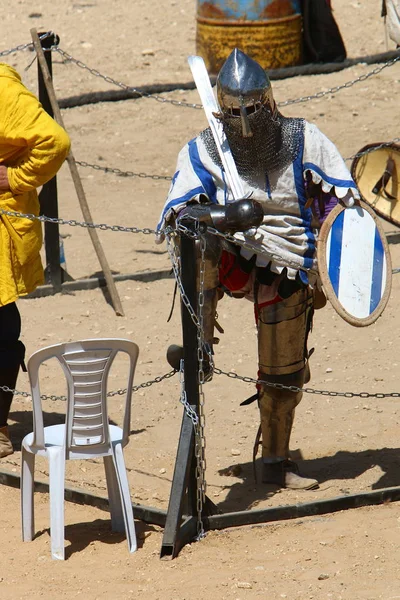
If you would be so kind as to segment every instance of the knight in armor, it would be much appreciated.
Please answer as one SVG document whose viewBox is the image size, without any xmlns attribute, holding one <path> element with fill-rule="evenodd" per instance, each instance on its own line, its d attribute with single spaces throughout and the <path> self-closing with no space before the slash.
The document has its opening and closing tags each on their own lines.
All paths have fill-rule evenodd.
<svg viewBox="0 0 400 600">
<path fill-rule="evenodd" d="M 318 230 L 329 212 L 339 202 L 351 207 L 359 197 L 356 186 L 335 145 L 314 125 L 300 118 L 285 118 L 277 108 L 268 76 L 262 67 L 239 49 L 235 49 L 221 68 L 216 83 L 219 114 L 245 193 L 245 198 L 234 200 L 227 185 L 223 167 L 210 128 L 206 129 L 184 146 L 179 155 L 176 170 L 158 226 L 158 242 L 164 239 L 163 230 L 190 216 L 220 231 L 233 233 L 239 242 L 250 241 L 252 250 L 229 242 L 206 232 L 203 323 L 205 345 L 212 353 L 217 302 L 224 293 L 233 297 L 247 298 L 254 303 L 258 336 L 258 382 L 256 397 L 259 405 L 262 451 L 262 482 L 292 489 L 311 489 L 319 487 L 317 480 L 300 476 L 297 465 L 289 457 L 289 445 L 295 410 L 302 397 L 302 392 L 284 388 L 291 386 L 302 388 L 309 378 L 307 339 L 312 325 L 314 309 L 322 307 L 326 302 L 319 279 L 316 252 Z"/>
</svg>

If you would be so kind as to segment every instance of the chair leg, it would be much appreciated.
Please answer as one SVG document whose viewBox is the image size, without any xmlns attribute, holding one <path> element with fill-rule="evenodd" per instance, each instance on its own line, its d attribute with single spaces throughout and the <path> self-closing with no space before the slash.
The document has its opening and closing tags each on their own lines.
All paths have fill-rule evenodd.
<svg viewBox="0 0 400 600">
<path fill-rule="evenodd" d="M 113 446 L 113 455 L 118 481 L 120 494 L 123 510 L 126 535 L 130 552 L 135 552 L 137 548 L 137 544 L 133 512 L 132 503 L 123 452 L 121 444 L 117 444 Z"/>
<path fill-rule="evenodd" d="M 104 456 L 103 458 L 105 470 L 110 510 L 112 531 L 117 532 L 125 532 L 125 526 L 118 481 L 114 463 L 112 456 Z"/>
<path fill-rule="evenodd" d="M 32 541 L 34 534 L 34 478 L 35 454 L 28 452 L 22 445 L 21 460 L 21 509 L 22 531 L 22 537 L 23 541 Z"/>
<path fill-rule="evenodd" d="M 61 447 L 48 448 L 49 466 L 49 481 L 50 503 L 50 525 L 51 547 L 51 554 L 53 559 L 64 560 L 65 555 L 64 542 L 64 499 L 65 477 L 65 449 Z"/>
</svg>

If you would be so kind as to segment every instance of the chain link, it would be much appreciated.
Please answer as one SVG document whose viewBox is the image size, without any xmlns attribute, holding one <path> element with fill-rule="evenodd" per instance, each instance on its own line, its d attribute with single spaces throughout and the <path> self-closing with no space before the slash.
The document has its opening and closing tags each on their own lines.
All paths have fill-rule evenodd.
<svg viewBox="0 0 400 600">
<path fill-rule="evenodd" d="M 172 377 L 178 372 L 174 369 L 163 375 L 155 377 L 154 379 L 134 386 L 132 388 L 132 393 L 136 392 L 141 389 L 150 387 L 154 384 L 159 383 L 164 380 Z M 15 389 L 12 389 L 7 386 L 0 386 L 0 390 L 7 392 L 11 392 L 13 395 L 17 395 L 23 397 L 31 397 L 31 394 L 23 391 L 19 391 Z M 66 396 L 48 395 L 44 394 L 39 397 L 43 400 L 50 400 L 54 401 L 58 400 L 65 401 L 67 400 Z M 127 391 L 127 388 L 121 389 L 115 391 L 111 391 L 107 393 L 107 397 L 111 397 L 117 395 L 125 395 Z"/>
<path fill-rule="evenodd" d="M 193 426 L 195 430 L 195 436 L 196 434 L 196 428 L 198 428 L 199 420 L 198 414 L 192 407 L 187 400 L 187 397 L 184 384 L 184 379 L 183 360 L 181 360 L 180 363 L 179 378 L 181 390 L 180 401 L 184 407 L 186 413 L 192 422 Z"/>
<path fill-rule="evenodd" d="M 76 220 L 70 220 L 42 215 L 38 216 L 33 214 L 5 210 L 0 208 L 0 215 L 4 214 L 4 215 L 32 220 L 32 221 L 37 220 L 43 222 L 47 222 L 55 224 L 74 226 L 85 228 L 105 230 L 110 230 L 116 232 L 141 233 L 148 235 L 151 234 L 156 235 L 158 231 L 148 228 L 127 227 L 125 226 L 117 225 L 97 224 L 89 222 L 80 222 Z"/>
<path fill-rule="evenodd" d="M 172 181 L 172 176 L 164 176 L 155 174 L 153 175 L 141 172 L 125 171 L 121 169 L 113 167 L 105 167 L 97 164 L 89 163 L 85 161 L 75 161 L 77 165 L 85 168 L 87 167 L 99 171 L 125 177 L 131 177 L 146 178 L 154 180 L 161 180 Z M 385 147 L 387 147 L 400 142 L 400 138 L 395 138 L 390 141 L 384 142 L 383 143 L 355 154 L 354 155 L 344 159 L 346 162 L 370 153 Z"/>
<path fill-rule="evenodd" d="M 106 167 L 101 166 L 96 164 L 92 164 L 85 161 L 75 161 L 78 166 L 84 167 L 88 167 L 98 171 L 115 174 L 119 176 L 128 177 L 148 178 L 154 180 L 165 180 L 169 181 L 172 180 L 172 176 L 152 175 L 141 172 L 136 173 L 132 171 L 124 171 L 118 168 Z"/>
<path fill-rule="evenodd" d="M 384 142 L 378 145 L 375 145 L 361 152 L 359 152 L 354 155 L 350 157 L 345 159 L 346 161 L 353 160 L 356 158 L 359 158 L 375 151 L 386 147 L 390 147 L 393 144 L 397 144 L 395 143 L 400 142 L 400 138 L 395 138 L 388 142 Z"/>
<path fill-rule="evenodd" d="M 127 85 L 101 73 L 96 69 L 90 67 L 80 60 L 76 59 L 59 47 L 53 47 L 52 49 L 60 54 L 64 57 L 65 61 L 70 62 L 83 69 L 111 84 L 133 93 L 137 94 L 141 97 L 149 98 L 161 103 L 168 103 L 177 106 L 199 109 L 202 109 L 202 104 L 188 103 L 183 101 L 173 100 L 156 95 L 140 91 L 133 87 Z"/>
<path fill-rule="evenodd" d="M 315 94 L 298 98 L 297 99 L 289 100 L 283 102 L 277 103 L 279 107 L 284 106 L 307 102 L 312 100 L 321 98 L 329 94 L 335 93 L 341 90 L 350 88 L 356 84 L 362 82 L 375 75 L 379 73 L 384 69 L 391 66 L 400 60 L 400 55 L 396 57 L 377 67 L 371 71 L 353 80 L 347 82 L 341 85 L 336 86 L 325 91 L 320 91 Z"/>
<path fill-rule="evenodd" d="M 15 52 L 26 50 L 27 48 L 31 48 L 33 47 L 33 43 L 31 42 L 29 43 L 21 44 L 13 48 L 5 50 L 0 52 L 0 57 L 9 55 Z"/>
<path fill-rule="evenodd" d="M 296 386 L 285 386 L 284 384 L 268 382 L 237 374 L 231 371 L 228 372 L 213 366 L 213 373 L 220 375 L 224 375 L 232 379 L 239 380 L 246 383 L 251 383 L 257 385 L 262 385 L 282 390 L 286 390 L 294 392 L 301 392 L 315 395 L 319 395 L 335 397 L 343 397 L 350 398 L 354 397 L 383 399 L 384 398 L 400 398 L 400 392 L 377 393 L 363 392 L 339 392 L 327 390 L 321 390 L 310 388 L 300 388 Z M 177 373 L 176 369 L 171 371 L 161 376 L 157 376 L 152 380 L 133 386 L 131 391 L 135 392 L 141 389 L 149 387 L 166 379 L 173 377 Z M 7 386 L 0 386 L 0 390 L 13 393 L 14 395 L 24 397 L 31 397 L 30 393 L 10 388 Z M 48 395 L 43 394 L 40 399 L 47 400 L 66 400 L 66 396 Z M 128 389 L 119 389 L 119 390 L 108 392 L 106 396 L 124 395 Z"/>
<path fill-rule="evenodd" d="M 33 49 L 33 42 L 27 42 L 29 43 L 21 44 L 13 48 L 2 51 L 0 51 L 0 57 L 9 55 L 15 52 L 23 51 L 29 48 L 29 49 Z M 53 35 L 53 32 L 49 31 L 38 37 L 41 41 Z"/>
<path fill-rule="evenodd" d="M 167 248 L 176 282 L 180 293 L 181 300 L 186 308 L 193 322 L 198 330 L 200 327 L 199 319 L 191 305 L 182 283 L 180 275 L 180 259 L 179 255 L 178 244 L 177 244 L 170 240 L 178 234 L 179 227 L 175 230 L 168 227 L 165 233 Z M 198 235 L 186 228 L 190 237 L 197 239 Z"/>
<path fill-rule="evenodd" d="M 204 365 L 204 354 L 205 350 L 203 320 L 204 296 L 205 256 L 206 240 L 198 231 L 198 222 L 194 220 L 194 231 L 185 227 L 188 236 L 194 240 L 199 240 L 200 248 L 198 307 L 198 316 L 193 308 L 186 293 L 180 276 L 181 266 L 178 243 L 173 238 L 180 234 L 179 227 L 175 230 L 169 229 L 166 233 L 167 248 L 176 282 L 179 290 L 181 299 L 196 327 L 197 345 L 199 402 L 198 413 L 194 419 L 192 407 L 188 404 L 184 387 L 181 392 L 181 401 L 194 426 L 196 467 L 195 471 L 196 485 L 197 535 L 197 539 L 202 539 L 205 535 L 202 517 L 203 508 L 206 496 L 206 485 L 205 473 L 206 469 L 205 448 L 206 444 L 205 437 L 205 415 L 204 410 L 205 398 L 203 386 L 205 380 Z M 213 369 L 213 361 L 211 352 L 207 351 L 209 363 Z M 183 379 L 183 361 L 181 361 L 181 370 Z"/>
<path fill-rule="evenodd" d="M 74 57 L 63 50 L 57 45 L 53 45 L 50 50 L 57 52 L 62 56 L 65 62 L 70 62 L 96 76 L 111 84 L 136 94 L 141 97 L 153 99 L 161 103 L 168 103 L 173 105 L 197 109 L 203 109 L 202 105 L 200 104 L 168 99 L 157 95 L 139 91 L 138 89 L 118 81 L 111 77 L 103 74 L 95 68 L 91 68 L 82 61 Z M 278 107 L 301 103 L 321 98 L 329 94 L 335 93 L 341 90 L 350 88 L 358 83 L 362 82 L 373 76 L 378 74 L 384 69 L 394 65 L 400 59 L 400 55 L 375 68 L 371 71 L 341 85 L 336 86 L 324 91 L 320 91 L 315 94 L 302 97 L 277 103 Z M 11 49 L 0 52 L 0 57 L 4 56 L 33 47 L 33 43 L 31 42 L 26 44 L 22 44 Z M 44 39 L 54 33 L 48 32 L 39 38 Z"/>
<path fill-rule="evenodd" d="M 173 100 L 149 93 L 142 92 L 133 87 L 129 86 L 110 77 L 102 74 L 96 69 L 90 67 L 80 60 L 74 58 L 56 45 L 52 49 L 58 52 L 69 62 L 73 63 L 77 66 L 88 71 L 93 75 L 102 79 L 107 82 L 129 91 L 136 93 L 142 97 L 150 98 L 162 103 L 168 103 L 177 106 L 199 109 L 203 108 L 201 104 Z M 384 69 L 391 66 L 400 60 L 400 55 L 375 68 L 371 71 L 341 85 L 336 86 L 325 91 L 320 91 L 315 94 L 295 99 L 277 103 L 278 107 L 301 103 L 321 98 L 329 94 L 335 93 L 343 89 L 347 89 L 379 73 Z"/>
<path fill-rule="evenodd" d="M 258 245 L 253 243 L 248 239 L 244 239 L 242 240 L 237 238 L 232 234 L 219 231 L 212 227 L 207 226 L 207 232 L 228 242 L 243 248 L 257 254 L 263 254 L 264 250 Z M 291 263 L 290 259 L 286 257 L 284 261 L 280 254 L 269 252 L 267 256 L 270 261 L 272 259 L 278 262 L 283 262 L 288 266 L 299 270 L 299 265 L 295 262 Z M 175 229 L 180 233 L 196 239 L 199 237 L 199 233 L 194 232 L 181 223 L 179 223 Z M 316 272 L 309 267 L 306 272 L 311 273 Z"/>
<path fill-rule="evenodd" d="M 354 397 L 367 398 L 400 398 L 400 392 L 384 393 L 354 392 L 340 392 L 324 390 L 318 390 L 311 388 L 302 388 L 295 386 L 287 386 L 283 384 L 264 381 L 245 376 L 239 375 L 231 371 L 227 372 L 215 367 L 214 368 L 214 373 L 218 375 L 224 375 L 230 378 L 248 383 L 270 387 L 281 390 L 287 390 L 293 392 L 300 392 L 318 395 L 337 397 L 343 397 L 350 398 Z"/>
<path fill-rule="evenodd" d="M 199 242 L 200 248 L 199 274 L 198 309 L 198 316 L 199 326 L 197 330 L 198 379 L 199 405 L 198 403 L 199 419 L 195 445 L 196 467 L 197 501 L 197 539 L 199 540 L 205 537 L 204 526 L 202 518 L 203 507 L 205 502 L 207 485 L 205 477 L 206 467 L 205 449 L 206 445 L 205 432 L 205 415 L 204 411 L 205 397 L 203 385 L 205 381 L 204 364 L 204 321 L 203 317 L 204 307 L 205 256 L 206 244 L 206 240 L 204 236 L 200 236 Z"/>
<path fill-rule="evenodd" d="M 54 224 L 74 226 L 84 228 L 99 229 L 103 231 L 123 232 L 150 235 L 159 235 L 160 232 L 150 228 L 141 228 L 118 225 L 97 224 L 89 222 L 81 222 L 74 219 L 70 220 L 42 215 L 38 216 L 30 213 L 25 213 L 5 210 L 0 208 L 0 216 L 3 214 L 9 216 L 50 223 Z M 181 297 L 194 323 L 199 327 L 198 319 L 190 304 L 189 300 L 180 281 L 179 273 L 179 269 L 174 268 L 174 260 L 170 250 L 170 246 L 169 237 L 177 232 L 188 236 L 194 239 L 199 239 L 200 234 L 189 229 L 180 223 L 172 233 L 172 228 L 168 227 L 163 231 L 167 241 L 167 247 L 171 260 L 175 277 L 179 286 Z M 240 240 L 236 238 L 231 234 L 223 233 L 213 228 L 207 227 L 208 232 L 229 242 L 249 250 L 253 253 L 262 253 L 262 248 L 253 244 L 247 240 Z M 283 259 L 277 254 L 273 255 L 269 254 L 268 256 L 273 258 L 279 262 Z M 298 270 L 297 262 L 292 266 Z M 313 272 L 311 268 L 307 272 Z M 393 273 L 397 272 L 396 268 Z"/>
<path fill-rule="evenodd" d="M 159 383 L 174 376 L 178 372 L 174 369 L 161 376 L 157 376 L 153 379 L 143 383 L 136 385 L 131 388 L 133 393 L 141 389 L 147 388 Z M 120 390 L 109 392 L 108 391 L 107 396 L 123 395 L 127 393 L 127 389 L 118 389 Z"/>
</svg>

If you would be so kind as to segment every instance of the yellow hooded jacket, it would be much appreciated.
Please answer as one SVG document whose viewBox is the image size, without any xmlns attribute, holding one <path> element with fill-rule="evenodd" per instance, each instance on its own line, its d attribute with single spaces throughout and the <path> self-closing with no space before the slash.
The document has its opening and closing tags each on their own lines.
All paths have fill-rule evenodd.
<svg viewBox="0 0 400 600">
<path fill-rule="evenodd" d="M 0 165 L 6 165 L 10 191 L 0 191 L 0 209 L 28 214 L 39 215 L 39 203 L 36 189 L 51 179 L 58 171 L 69 152 L 70 142 L 68 135 L 44 110 L 35 95 L 28 91 L 21 81 L 19 74 L 10 66 L 0 62 Z M 39 252 L 42 244 L 42 230 L 40 221 L 5 215 L 0 213 L 0 306 L 6 305 L 31 292 L 44 281 L 43 269 Z"/>
</svg>

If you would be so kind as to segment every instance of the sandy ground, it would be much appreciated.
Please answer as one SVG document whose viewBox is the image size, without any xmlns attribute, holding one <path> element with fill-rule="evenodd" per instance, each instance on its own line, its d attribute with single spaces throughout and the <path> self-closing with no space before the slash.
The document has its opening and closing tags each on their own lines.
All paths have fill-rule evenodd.
<svg viewBox="0 0 400 600">
<path fill-rule="evenodd" d="M 0 489 L 0 593 L 2 600 L 45 596 L 54 599 L 81 595 L 91 600 L 111 597 L 195 600 L 206 597 L 234 600 L 265 598 L 377 600 L 400 598 L 400 577 L 398 573 L 400 512 L 398 502 L 294 520 L 209 532 L 205 539 L 185 547 L 174 561 L 159 560 L 163 528 L 137 521 L 139 550 L 130 556 L 123 536 L 111 533 L 109 515 L 98 508 L 66 503 L 66 562 L 60 563 L 50 560 L 47 494 L 36 493 L 36 539 L 31 543 L 21 543 L 18 489 L 2 485 Z M 254 392 L 253 385 L 219 375 L 205 387 L 207 495 L 224 512 L 270 507 L 321 500 L 400 485 L 399 401 L 393 398 L 348 398 L 306 394 L 298 410 L 291 443 L 303 472 L 320 479 L 319 491 L 297 493 L 270 489 L 254 483 L 252 472 L 252 448 L 258 425 L 256 406 L 240 407 L 240 402 Z M 195 52 L 196 6 L 192 0 L 126 3 L 121 0 L 80 2 L 43 0 L 34 5 L 24 0 L 3 7 L 1 50 L 30 42 L 30 28 L 55 31 L 61 37 L 60 48 L 93 69 L 123 84 L 132 86 L 190 81 L 186 57 Z M 91 337 L 123 337 L 132 339 L 141 347 L 135 383 L 148 382 L 170 370 L 164 355 L 169 344 L 181 340 L 179 309 L 167 323 L 174 291 L 173 279 L 166 277 L 149 282 L 133 278 L 136 273 L 166 271 L 171 267 L 165 246 L 155 246 L 153 234 L 98 232 L 112 271 L 132 278 L 116 284 L 126 316 L 118 317 L 100 289 L 20 301 L 27 354 L 55 342 Z M 87 105 L 62 111 L 76 160 L 127 171 L 171 177 L 179 148 L 206 125 L 203 112 L 185 105 L 199 102 L 196 91 L 176 91 L 162 96 L 167 102 L 145 99 Z M 400 66 L 360 65 L 329 75 L 299 77 L 273 82 L 275 97 L 280 103 L 326 91 L 326 96 L 281 108 L 287 116 L 303 116 L 318 125 L 348 160 L 365 144 L 398 138 L 398 97 Z M 316 348 L 311 363 L 313 389 L 375 393 L 399 391 L 399 320 L 400 274 L 394 274 L 390 301 L 380 320 L 368 328 L 353 328 L 342 320 L 330 305 L 316 313 L 310 345 Z M 137 390 L 133 397 L 132 437 L 125 453 L 133 502 L 167 510 L 182 414 L 177 378 Z M 79 168 L 94 222 L 153 229 L 170 185 L 168 179 L 124 177 L 87 168 Z M 219 319 L 225 331 L 215 352 L 218 368 L 251 377 L 256 375 L 256 337 L 250 303 L 224 298 L 219 308 Z M 335 15 L 351 59 L 395 49 L 391 41 L 386 45 L 380 1 L 333 0 Z M 86 229 L 61 225 L 68 272 L 74 279 L 86 278 L 101 270 Z M 54 82 L 58 97 L 119 88 L 54 53 Z M 10 422 L 15 454 L 1 461 L 1 470 L 19 475 L 21 438 L 31 429 L 31 400 L 19 395 L 14 402 Z M 105 479 L 102 464 L 74 462 L 67 467 L 66 486 L 106 496 Z M 60 217 L 83 220 L 69 170 L 65 164 L 58 177 Z M 8 53 L 0 59 L 17 67 L 27 85 L 37 91 L 37 67 L 29 50 Z M 50 363 L 43 369 L 43 393 L 59 395 L 65 392 L 57 365 Z M 62 400 L 45 401 L 46 423 L 59 423 L 64 407 Z M 111 373 L 111 389 L 124 388 L 124 362 L 120 360 Z M 400 247 L 393 242 L 390 247 L 394 269 L 400 267 Z M 117 423 L 121 416 L 121 399 L 115 396 L 111 413 Z M 47 463 L 38 461 L 36 479 L 47 481 Z M 383 223 L 390 242 L 398 241 L 394 225 Z M 21 374 L 17 388 L 28 392 L 26 375 Z"/>
</svg>

